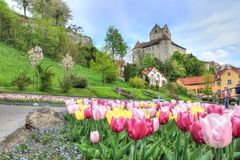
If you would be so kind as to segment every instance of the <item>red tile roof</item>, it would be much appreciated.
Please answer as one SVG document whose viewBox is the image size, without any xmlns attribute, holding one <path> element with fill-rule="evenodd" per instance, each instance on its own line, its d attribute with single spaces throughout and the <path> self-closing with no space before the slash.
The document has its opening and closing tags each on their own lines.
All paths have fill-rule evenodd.
<svg viewBox="0 0 240 160">
<path fill-rule="evenodd" d="M 153 68 L 155 68 L 157 70 L 155 67 L 149 67 L 151 68 L 145 68 L 142 72 L 142 74 L 147 75 L 151 72 Z"/>
<path fill-rule="evenodd" d="M 204 83 L 204 79 L 203 76 L 197 76 L 193 77 L 181 78 L 176 79 L 178 80 L 184 84 L 185 85 L 190 85 L 199 84 L 203 84 Z"/>
</svg>

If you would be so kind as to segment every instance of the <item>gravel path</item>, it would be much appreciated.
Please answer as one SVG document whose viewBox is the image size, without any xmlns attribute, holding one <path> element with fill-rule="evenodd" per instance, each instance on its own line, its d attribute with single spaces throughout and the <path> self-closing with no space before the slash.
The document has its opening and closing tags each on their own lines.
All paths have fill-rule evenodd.
<svg viewBox="0 0 240 160">
<path fill-rule="evenodd" d="M 25 124 L 25 119 L 29 112 L 36 108 L 40 108 L 41 107 L 25 106 L 21 106 L 5 105 L 1 105 L 0 103 L 0 142 L 8 135 L 12 133 L 18 128 L 23 127 Z M 49 107 L 47 108 L 52 108 L 58 111 L 64 111 L 65 109 L 65 107 Z"/>
</svg>

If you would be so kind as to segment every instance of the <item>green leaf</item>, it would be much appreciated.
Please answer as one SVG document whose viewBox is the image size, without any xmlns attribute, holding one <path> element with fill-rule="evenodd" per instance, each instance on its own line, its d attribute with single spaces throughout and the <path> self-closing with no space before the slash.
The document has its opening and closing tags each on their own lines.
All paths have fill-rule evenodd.
<svg viewBox="0 0 240 160">
<path fill-rule="evenodd" d="M 240 152 L 234 152 L 233 157 L 234 160 L 236 160 L 240 159 Z"/>
<path fill-rule="evenodd" d="M 201 160 L 212 160 L 213 158 L 212 152 L 210 151 L 207 152 L 207 154 L 206 152 L 204 156 L 199 159 Z"/>
<path fill-rule="evenodd" d="M 130 145 L 131 147 L 132 142 L 129 142 L 129 143 L 116 152 L 115 156 L 114 157 L 115 160 L 117 160 L 121 158 L 125 153 L 126 155 L 126 153 L 129 149 Z"/>
<path fill-rule="evenodd" d="M 167 148 L 162 145 L 161 146 L 161 147 L 163 151 L 165 154 L 165 156 L 166 160 L 173 160 L 175 156 L 173 152 L 168 148 Z"/>
<path fill-rule="evenodd" d="M 192 160 L 194 160 L 192 159 L 196 160 L 200 158 L 200 156 L 203 156 L 199 154 L 201 154 L 201 152 L 202 148 L 200 146 L 199 148 L 195 148 L 195 150 L 189 154 L 189 158 L 187 159 Z"/>
<path fill-rule="evenodd" d="M 153 154 L 156 150 L 157 147 L 160 143 L 163 138 L 160 139 L 160 140 L 151 145 L 151 146 L 147 151 L 145 155 L 144 159 L 148 159 L 152 154 L 153 156 Z"/>
</svg>

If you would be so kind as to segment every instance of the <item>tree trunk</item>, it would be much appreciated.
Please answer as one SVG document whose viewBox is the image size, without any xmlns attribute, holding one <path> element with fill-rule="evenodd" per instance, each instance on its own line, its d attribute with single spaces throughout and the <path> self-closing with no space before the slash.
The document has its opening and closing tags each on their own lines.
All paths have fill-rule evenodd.
<svg viewBox="0 0 240 160">
<path fill-rule="evenodd" d="M 102 76 L 103 80 L 102 81 L 104 86 L 105 84 L 105 73 L 103 71 Z"/>
<path fill-rule="evenodd" d="M 114 46 L 113 48 L 112 46 L 112 59 L 115 60 L 115 59 Z"/>
<path fill-rule="evenodd" d="M 26 7 L 24 7 L 24 15 L 26 18 Z"/>
</svg>

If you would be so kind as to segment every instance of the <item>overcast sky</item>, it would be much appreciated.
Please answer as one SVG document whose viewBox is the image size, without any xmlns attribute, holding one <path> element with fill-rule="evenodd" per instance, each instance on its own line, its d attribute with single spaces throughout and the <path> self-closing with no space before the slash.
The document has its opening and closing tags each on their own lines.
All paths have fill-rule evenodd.
<svg viewBox="0 0 240 160">
<path fill-rule="evenodd" d="M 168 24 L 170 30 L 172 35 L 172 40 L 178 44 L 186 48 L 188 53 L 192 53 L 200 59 L 208 61 L 213 60 L 223 64 L 227 63 L 240 67 L 240 0 L 156 0 L 77 0 L 66 0 L 72 10 L 73 19 L 68 23 L 76 24 L 82 26 L 85 34 L 93 38 L 94 43 L 99 49 L 103 46 L 107 28 L 111 25 L 117 27 L 130 48 L 132 48 L 137 41 L 148 41 L 151 28 L 157 23 L 162 27 L 164 24 Z M 11 0 L 7 0 L 11 8 L 15 6 Z"/>
</svg>

